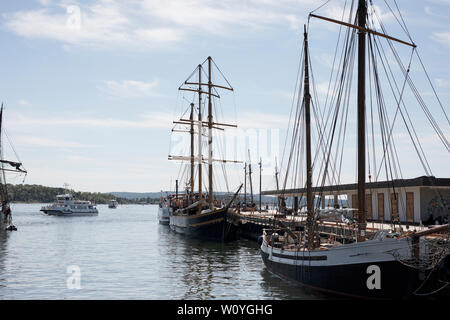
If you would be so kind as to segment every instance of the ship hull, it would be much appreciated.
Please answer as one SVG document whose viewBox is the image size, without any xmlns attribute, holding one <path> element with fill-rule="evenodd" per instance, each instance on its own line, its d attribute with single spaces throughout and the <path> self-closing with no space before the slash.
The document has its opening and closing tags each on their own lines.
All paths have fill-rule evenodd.
<svg viewBox="0 0 450 320">
<path fill-rule="evenodd" d="M 42 209 L 41 211 L 48 215 L 57 216 L 94 216 L 98 215 L 98 211 L 82 212 L 61 211 L 61 210 Z"/>
<path fill-rule="evenodd" d="M 4 229 L 8 226 L 6 222 L 5 221 L 5 216 L 4 214 L 0 212 L 0 230 L 6 230 Z"/>
<path fill-rule="evenodd" d="M 345 247 L 339 252 L 327 251 L 306 253 L 300 252 L 294 253 L 268 246 L 264 241 L 261 247 L 261 255 L 265 265 L 269 271 L 302 287 L 334 296 L 341 296 L 351 298 L 376 299 L 407 299 L 413 297 L 413 292 L 419 288 L 428 274 L 399 262 L 388 252 L 405 250 L 401 244 L 393 242 L 388 244 L 380 243 L 376 246 L 366 246 L 358 249 L 358 244 L 349 246 L 348 251 Z M 431 293 L 431 279 L 426 287 L 420 288 Z"/>
<path fill-rule="evenodd" d="M 226 219 L 228 208 L 220 208 L 211 212 L 191 215 L 178 215 L 174 214 L 170 216 L 170 228 L 176 232 L 187 236 L 192 237 L 216 241 L 230 241 L 236 239 L 236 232 L 235 228 L 232 224 L 228 223 Z"/>
<path fill-rule="evenodd" d="M 170 221 L 170 209 L 167 207 L 159 207 L 158 212 L 158 217 L 159 223 L 165 225 L 169 225 Z"/>
</svg>

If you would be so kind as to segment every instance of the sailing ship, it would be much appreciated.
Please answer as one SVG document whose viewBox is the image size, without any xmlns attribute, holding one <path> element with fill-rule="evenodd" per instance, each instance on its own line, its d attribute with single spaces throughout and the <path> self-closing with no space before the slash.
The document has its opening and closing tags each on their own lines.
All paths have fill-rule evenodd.
<svg viewBox="0 0 450 320">
<path fill-rule="evenodd" d="M 222 89 L 230 91 L 234 90 L 226 79 L 227 85 L 220 85 L 213 83 L 212 77 L 213 64 L 217 67 L 210 56 L 203 63 L 198 65 L 189 78 L 178 89 L 182 91 L 195 92 L 198 98 L 197 113 L 197 120 L 194 120 L 195 107 L 194 102 L 190 103 L 190 115 L 189 119 L 182 118 L 178 121 L 174 121 L 175 125 L 188 126 L 190 137 L 190 156 L 181 156 L 169 155 L 169 160 L 187 160 L 190 164 L 189 182 L 185 193 L 179 193 L 177 180 L 176 194 L 168 200 L 170 205 L 160 204 L 161 210 L 167 209 L 170 215 L 169 222 L 170 228 L 176 232 L 194 237 L 222 241 L 233 240 L 234 229 L 231 223 L 227 223 L 227 213 L 240 190 L 242 185 L 230 200 L 226 202 L 214 197 L 213 172 L 213 162 L 240 162 L 231 160 L 213 159 L 213 129 L 222 130 L 226 127 L 237 127 L 237 125 L 217 122 L 213 113 L 213 98 L 220 98 L 217 89 Z M 203 172 L 202 168 L 205 161 L 208 165 L 208 191 L 206 195 L 203 190 Z M 205 159 L 202 154 L 203 148 L 203 127 L 207 127 L 208 147 L 208 155 Z M 207 95 L 207 122 L 203 118 L 203 105 L 202 98 Z M 207 82 L 202 80 L 205 62 L 208 64 L 207 73 L 208 77 Z M 195 192 L 195 164 L 197 164 L 197 173 L 198 177 L 197 192 Z M 195 133 L 197 133 L 197 155 L 195 155 Z M 173 132 L 184 132 L 179 129 L 172 129 Z M 199 75 L 196 79 L 192 80 L 193 75 Z M 203 91 L 205 86 L 208 91 Z"/>
<path fill-rule="evenodd" d="M 299 103 L 293 129 L 304 142 L 301 148 L 304 152 L 305 162 L 307 218 L 304 230 L 297 230 L 281 224 L 279 228 L 265 229 L 262 237 L 261 256 L 268 270 L 301 286 L 330 294 L 358 298 L 409 298 L 413 296 L 440 294 L 448 295 L 450 254 L 449 231 L 448 224 L 416 232 L 404 231 L 400 228 L 395 228 L 395 215 L 393 210 L 393 229 L 382 229 L 369 236 L 366 229 L 366 140 L 366 120 L 366 42 L 369 42 L 370 66 L 374 68 L 379 60 L 374 59 L 377 45 L 377 37 L 384 39 L 389 43 L 396 42 L 409 45 L 415 50 L 415 45 L 387 35 L 386 31 L 376 32 L 373 23 L 369 23 L 367 4 L 365 0 L 358 0 L 356 14 L 351 6 L 348 22 L 331 19 L 311 13 L 309 18 L 316 18 L 344 26 L 346 34 L 345 40 L 347 45 L 343 47 L 344 56 L 350 60 L 353 52 L 358 52 L 357 113 L 357 163 L 358 193 L 356 209 L 329 208 L 325 210 L 320 209 L 320 201 L 324 201 L 321 192 L 326 181 L 338 170 L 338 166 L 333 166 L 332 158 L 339 158 L 339 153 L 332 153 L 333 142 L 340 139 L 332 135 L 340 130 L 336 124 L 340 116 L 338 108 L 340 104 L 339 98 L 346 99 L 343 90 L 347 87 L 342 83 L 350 77 L 351 65 L 348 60 L 342 62 L 342 72 L 335 77 L 342 80 L 337 95 L 336 106 L 331 123 L 329 136 L 325 135 L 325 124 L 318 121 L 317 112 L 313 113 L 312 97 L 316 97 L 310 90 L 310 79 L 314 79 L 308 50 L 308 30 L 305 25 L 301 84 L 304 88 L 298 90 Z M 354 232 L 351 239 L 341 239 L 320 235 L 320 225 L 328 219 L 343 222 L 346 228 Z M 313 158 L 312 151 L 311 131 L 312 113 L 316 116 L 319 135 L 316 155 L 323 154 Z M 383 148 L 384 152 L 383 160 L 387 169 L 392 145 L 392 136 L 387 135 Z M 368 74 L 374 77 L 378 96 L 380 98 L 379 75 L 376 69 Z M 313 170 L 317 170 L 323 175 L 317 180 L 321 184 L 313 189 Z M 400 110 L 403 91 L 395 102 Z M 381 119 L 390 134 L 392 129 L 388 122 Z M 409 83 L 409 66 L 405 74 L 405 83 Z M 290 154 L 299 154 L 298 149 L 291 147 Z M 299 140 L 293 139 L 293 144 L 300 145 Z M 448 148 L 448 143 L 444 137 L 440 136 Z M 323 166 L 318 165 L 319 159 L 323 159 Z M 391 189 L 400 187 L 392 184 Z M 319 196 L 319 201 L 315 201 L 315 196 Z"/>
<path fill-rule="evenodd" d="M 14 231 L 18 229 L 12 222 L 12 212 L 10 206 L 10 198 L 8 194 L 8 189 L 6 179 L 6 172 L 10 172 L 22 174 L 27 174 L 27 172 L 23 166 L 21 162 L 10 161 L 4 159 L 3 138 L 3 103 L 0 110 L 0 168 L 1 172 L 0 177 L 0 202 L 1 200 L 0 225 L 1 229 L 4 229 L 10 231 Z"/>
</svg>

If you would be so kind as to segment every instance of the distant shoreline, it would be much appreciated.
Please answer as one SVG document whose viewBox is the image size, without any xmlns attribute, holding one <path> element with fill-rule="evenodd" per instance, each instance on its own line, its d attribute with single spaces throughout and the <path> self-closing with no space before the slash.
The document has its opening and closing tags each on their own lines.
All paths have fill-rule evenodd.
<svg viewBox="0 0 450 320">
<path fill-rule="evenodd" d="M 30 204 L 37 203 L 42 203 L 46 204 L 54 202 L 57 195 L 68 193 L 71 193 L 75 199 L 90 201 L 95 204 L 108 204 L 112 199 L 117 200 L 119 204 L 140 204 L 144 203 L 149 204 L 154 204 L 159 202 L 159 198 L 152 194 L 145 194 L 152 196 L 142 196 L 144 194 L 128 193 L 116 193 L 84 192 L 72 190 L 68 190 L 63 188 L 56 188 L 39 185 L 16 185 L 8 184 L 7 187 L 10 201 L 14 203 L 26 203 Z M 135 194 L 135 197 L 130 196 Z"/>
<path fill-rule="evenodd" d="M 16 201 L 12 201 L 9 203 L 14 204 L 51 204 L 54 202 L 42 202 L 36 201 L 30 202 Z M 125 203 L 121 205 L 156 205 L 159 203 Z M 108 203 L 94 203 L 94 205 L 108 205 Z"/>
</svg>

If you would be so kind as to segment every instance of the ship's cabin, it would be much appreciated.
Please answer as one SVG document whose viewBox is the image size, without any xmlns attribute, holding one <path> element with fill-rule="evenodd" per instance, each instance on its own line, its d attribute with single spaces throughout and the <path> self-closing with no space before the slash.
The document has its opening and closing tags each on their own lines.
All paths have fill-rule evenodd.
<svg viewBox="0 0 450 320">
<path fill-rule="evenodd" d="M 63 203 L 68 201 L 72 201 L 73 199 L 72 195 L 68 194 L 63 194 L 65 195 L 57 195 L 57 199 L 58 203 Z"/>
</svg>

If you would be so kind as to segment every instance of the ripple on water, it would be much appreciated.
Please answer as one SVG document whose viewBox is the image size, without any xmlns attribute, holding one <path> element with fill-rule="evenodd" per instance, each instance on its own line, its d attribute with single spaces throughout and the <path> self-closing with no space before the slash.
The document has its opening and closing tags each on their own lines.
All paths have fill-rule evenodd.
<svg viewBox="0 0 450 320">
<path fill-rule="evenodd" d="M 94 217 L 50 217 L 39 212 L 41 204 L 15 204 L 13 208 L 14 222 L 18 228 L 18 232 L 0 233 L 0 299 L 226 299 L 310 299 L 315 297 L 307 295 L 294 286 L 267 272 L 260 257 L 257 244 L 246 240 L 223 244 L 196 240 L 174 233 L 166 226 L 159 225 L 157 219 L 157 206 L 125 205 L 113 210 L 104 205 L 98 205 L 99 215 Z M 67 289 L 67 266 L 79 266 L 81 273 L 80 290 Z"/>
</svg>

